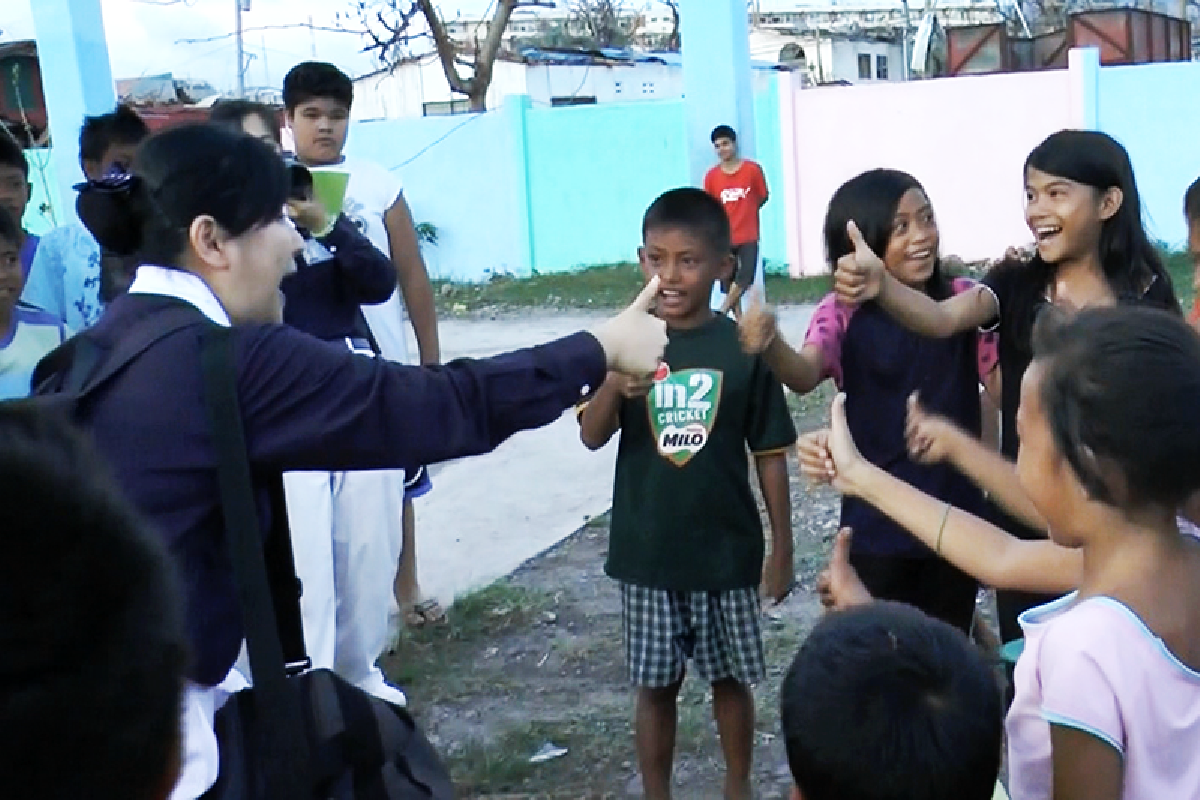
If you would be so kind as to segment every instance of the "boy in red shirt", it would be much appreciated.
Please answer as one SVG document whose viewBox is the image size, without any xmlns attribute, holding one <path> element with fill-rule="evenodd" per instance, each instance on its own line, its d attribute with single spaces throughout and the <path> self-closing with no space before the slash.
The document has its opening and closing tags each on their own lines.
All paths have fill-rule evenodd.
<svg viewBox="0 0 1200 800">
<path fill-rule="evenodd" d="M 736 132 L 728 125 L 721 125 L 712 130 L 711 139 L 720 162 L 705 175 L 704 190 L 721 202 L 729 218 L 731 227 L 735 269 L 732 278 L 721 279 L 721 287 L 726 296 L 720 312 L 723 316 L 733 309 L 735 317 L 740 317 L 740 299 L 754 281 L 759 251 L 759 210 L 769 197 L 764 172 L 756 162 L 739 157 Z"/>
</svg>

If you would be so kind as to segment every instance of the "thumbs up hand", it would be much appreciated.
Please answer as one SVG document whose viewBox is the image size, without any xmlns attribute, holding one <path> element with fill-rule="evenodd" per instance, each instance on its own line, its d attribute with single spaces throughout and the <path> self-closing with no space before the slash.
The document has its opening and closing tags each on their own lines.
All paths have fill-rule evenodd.
<svg viewBox="0 0 1200 800">
<path fill-rule="evenodd" d="M 778 335 L 776 314 L 773 309 L 765 305 L 761 290 L 754 289 L 752 293 L 749 307 L 739 322 L 739 336 L 743 350 L 748 354 L 755 355 L 764 352 Z"/>
<path fill-rule="evenodd" d="M 831 407 L 831 425 L 829 429 L 818 431 L 801 436 L 798 445 L 798 455 L 803 474 L 816 482 L 831 484 L 838 491 L 846 495 L 859 496 L 861 492 L 863 473 L 870 465 L 859 452 L 848 427 L 845 411 L 846 395 L 840 392 L 835 398 Z"/>
<path fill-rule="evenodd" d="M 955 437 L 962 432 L 951 422 L 942 416 L 928 413 L 921 404 L 918 394 L 914 392 L 908 399 L 907 417 L 905 435 L 910 458 L 918 463 L 925 464 L 936 464 L 949 460 L 956 440 Z"/>
<path fill-rule="evenodd" d="M 873 598 L 849 560 L 852 532 L 851 528 L 842 528 L 835 537 L 833 548 L 827 568 L 820 573 L 817 583 L 817 589 L 822 605 L 829 610 L 838 610 L 871 603 Z"/>
<path fill-rule="evenodd" d="M 845 303 L 855 305 L 874 299 L 881 292 L 886 272 L 884 263 L 866 242 L 855 222 L 850 221 L 847 226 L 847 233 L 854 248 L 853 252 L 838 259 L 834 271 L 834 290 L 840 300 Z"/>
<path fill-rule="evenodd" d="M 591 331 L 603 348 L 609 369 L 635 376 L 653 375 L 662 357 L 668 340 L 665 322 L 652 315 L 650 311 L 658 292 L 659 279 L 656 275 L 650 280 L 630 306 L 616 316 L 599 325 Z"/>
</svg>

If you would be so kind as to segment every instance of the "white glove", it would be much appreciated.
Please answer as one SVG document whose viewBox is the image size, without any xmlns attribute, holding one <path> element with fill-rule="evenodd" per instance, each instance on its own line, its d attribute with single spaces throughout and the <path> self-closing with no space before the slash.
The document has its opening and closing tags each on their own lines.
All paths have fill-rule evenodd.
<svg viewBox="0 0 1200 800">
<path fill-rule="evenodd" d="M 630 306 L 616 316 L 600 324 L 591 331 L 603 348 L 609 369 L 631 375 L 649 375 L 655 372 L 661 360 L 668 340 L 665 322 L 653 316 L 649 311 L 658 292 L 659 280 L 656 275 L 647 284 Z"/>
</svg>

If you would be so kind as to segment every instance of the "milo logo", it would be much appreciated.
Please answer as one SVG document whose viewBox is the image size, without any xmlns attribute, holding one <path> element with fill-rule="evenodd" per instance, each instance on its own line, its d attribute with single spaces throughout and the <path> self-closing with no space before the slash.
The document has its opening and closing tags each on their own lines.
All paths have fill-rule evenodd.
<svg viewBox="0 0 1200 800">
<path fill-rule="evenodd" d="M 673 372 L 668 369 L 660 369 L 647 403 L 651 426 L 660 455 L 678 466 L 684 465 L 707 444 L 719 406 L 723 373 L 717 370 L 701 369 L 689 369 Z"/>
</svg>

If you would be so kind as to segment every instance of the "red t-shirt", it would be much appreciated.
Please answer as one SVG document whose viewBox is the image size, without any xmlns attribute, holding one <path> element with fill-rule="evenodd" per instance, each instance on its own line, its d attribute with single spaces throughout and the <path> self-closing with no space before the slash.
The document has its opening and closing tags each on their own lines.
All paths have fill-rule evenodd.
<svg viewBox="0 0 1200 800">
<path fill-rule="evenodd" d="M 751 160 L 744 160 L 734 173 L 728 174 L 718 165 L 709 170 L 704 181 L 704 190 L 722 202 L 730 221 L 733 246 L 759 241 L 759 208 L 768 195 L 765 177 L 759 165 Z"/>
</svg>

